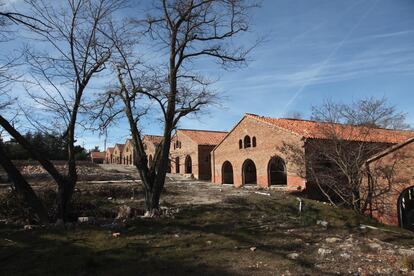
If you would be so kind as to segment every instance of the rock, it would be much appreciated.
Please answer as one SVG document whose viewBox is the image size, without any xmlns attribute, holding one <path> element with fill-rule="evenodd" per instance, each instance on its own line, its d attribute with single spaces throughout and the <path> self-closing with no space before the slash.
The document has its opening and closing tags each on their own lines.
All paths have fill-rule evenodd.
<svg viewBox="0 0 414 276">
<path fill-rule="evenodd" d="M 250 247 L 250 251 L 254 252 L 254 250 L 255 252 L 257 248 L 255 247 Z"/>
<path fill-rule="evenodd" d="M 380 244 L 376 243 L 368 243 L 368 247 L 373 250 L 381 250 L 382 248 L 382 246 Z"/>
<path fill-rule="evenodd" d="M 347 253 L 343 253 L 339 255 L 341 256 L 341 257 L 345 259 L 349 259 L 351 256 Z"/>
<path fill-rule="evenodd" d="M 322 220 L 318 220 L 316 224 L 318 225 L 322 225 L 320 226 L 327 228 L 329 224 L 327 221 Z"/>
<path fill-rule="evenodd" d="M 335 243 L 339 241 L 341 241 L 341 239 L 336 237 L 329 237 L 331 238 L 327 238 L 324 240 L 328 243 Z"/>
<path fill-rule="evenodd" d="M 319 248 L 318 250 L 318 254 L 322 256 L 324 256 L 332 253 L 332 250 L 323 248 Z"/>
<path fill-rule="evenodd" d="M 112 237 L 115 237 L 116 238 L 120 236 L 121 234 L 118 232 L 114 232 L 116 233 L 112 233 Z"/>
<path fill-rule="evenodd" d="M 414 256 L 414 250 L 410 249 L 406 249 L 400 248 L 399 250 L 398 248 L 398 252 L 400 255 L 407 256 Z"/>
<path fill-rule="evenodd" d="M 287 258 L 292 260 L 296 260 L 299 256 L 299 254 L 297 253 L 291 253 L 287 255 Z"/>
<path fill-rule="evenodd" d="M 31 225 L 24 225 L 24 230 L 32 230 L 33 228 L 33 226 Z"/>
<path fill-rule="evenodd" d="M 213 244 L 212 243 L 212 241 L 207 241 L 206 243 L 209 245 Z"/>
<path fill-rule="evenodd" d="M 120 220 L 124 219 L 128 219 L 131 215 L 131 207 L 127 206 L 128 205 L 124 205 L 120 207 L 119 206 L 118 214 L 116 218 L 116 219 Z"/>
<path fill-rule="evenodd" d="M 174 236 L 175 238 L 179 238 L 180 237 L 179 234 L 175 234 Z"/>
<path fill-rule="evenodd" d="M 81 223 L 93 223 L 95 220 L 95 218 L 93 217 L 78 217 L 78 222 Z"/>
</svg>

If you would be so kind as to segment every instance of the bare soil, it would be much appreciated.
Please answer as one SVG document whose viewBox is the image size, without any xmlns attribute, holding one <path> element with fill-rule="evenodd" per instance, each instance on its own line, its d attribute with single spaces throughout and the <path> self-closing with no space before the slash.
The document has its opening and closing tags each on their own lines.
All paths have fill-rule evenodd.
<svg viewBox="0 0 414 276">
<path fill-rule="evenodd" d="M 275 190 L 261 190 L 253 188 L 236 189 L 230 186 L 213 184 L 169 175 L 161 203 L 165 212 L 161 218 L 153 219 L 143 218 L 143 204 L 141 183 L 137 178 L 122 180 L 117 178 L 103 181 L 101 177 L 80 182 L 74 196 L 74 215 L 91 219 L 83 223 L 71 223 L 64 226 L 25 226 L 3 217 L 0 226 L 0 257 L 1 275 L 178 275 L 329 275 L 333 274 L 374 275 L 414 274 L 414 234 L 398 228 L 382 226 L 369 218 L 357 215 L 349 210 L 334 207 L 324 203 L 303 199 L 304 207 L 302 212 L 298 211 L 298 199 L 294 196 Z M 99 174 L 114 173 L 132 175 L 131 168 L 114 168 L 102 166 Z M 132 211 L 128 218 L 117 220 L 118 210 L 126 206 L 130 207 Z M 52 188 L 42 182 L 35 185 L 37 191 L 42 194 Z"/>
</svg>

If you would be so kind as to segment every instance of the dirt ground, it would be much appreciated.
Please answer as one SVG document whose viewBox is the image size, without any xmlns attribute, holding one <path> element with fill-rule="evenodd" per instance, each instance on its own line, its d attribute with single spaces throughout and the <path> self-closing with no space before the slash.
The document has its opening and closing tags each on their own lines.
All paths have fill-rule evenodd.
<svg viewBox="0 0 414 276">
<path fill-rule="evenodd" d="M 302 213 L 298 209 L 299 201 L 297 197 L 275 190 L 261 190 L 253 188 L 236 189 L 227 185 L 218 185 L 169 175 L 161 202 L 164 216 L 155 220 L 141 217 L 143 211 L 142 188 L 137 177 L 123 180 L 117 175 L 113 180 L 91 179 L 80 182 L 74 196 L 74 206 L 76 216 L 83 217 L 82 221 L 61 226 L 30 226 L 9 221 L 3 214 L 0 225 L 0 275 L 53 275 L 57 274 L 72 275 L 328 275 L 339 274 L 362 275 L 377 275 L 414 274 L 414 234 L 400 229 L 381 225 L 365 217 L 359 216 L 348 210 L 333 207 L 328 204 L 304 199 Z M 133 175 L 131 168 L 96 167 L 97 174 L 118 174 Z M 39 193 L 48 191 L 50 183 L 34 185 Z M 125 216 L 115 219 L 125 209 L 131 210 Z"/>
</svg>

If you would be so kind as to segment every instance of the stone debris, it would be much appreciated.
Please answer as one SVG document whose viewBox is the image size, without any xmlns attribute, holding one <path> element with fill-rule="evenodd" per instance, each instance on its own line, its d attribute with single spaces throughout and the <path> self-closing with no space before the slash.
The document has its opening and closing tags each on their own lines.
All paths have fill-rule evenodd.
<svg viewBox="0 0 414 276">
<path fill-rule="evenodd" d="M 287 255 L 287 258 L 292 260 L 296 260 L 299 256 L 299 254 L 297 253 L 291 253 Z"/>
<path fill-rule="evenodd" d="M 321 220 L 317 220 L 316 224 L 321 226 L 327 228 L 329 224 L 327 221 Z"/>
<path fill-rule="evenodd" d="M 255 252 L 257 248 L 255 247 L 250 247 L 250 251 L 254 252 L 254 250 Z"/>
<path fill-rule="evenodd" d="M 118 232 L 114 232 L 113 234 L 112 232 L 112 237 L 116 238 L 120 237 L 121 234 Z"/>
</svg>

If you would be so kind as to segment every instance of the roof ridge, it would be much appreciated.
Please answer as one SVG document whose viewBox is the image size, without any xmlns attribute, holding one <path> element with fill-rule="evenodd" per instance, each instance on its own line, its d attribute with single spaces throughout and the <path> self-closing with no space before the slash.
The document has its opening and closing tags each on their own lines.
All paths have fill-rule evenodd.
<svg viewBox="0 0 414 276">
<path fill-rule="evenodd" d="M 187 129 L 179 128 L 181 129 L 177 129 L 178 132 L 178 130 L 183 131 L 194 131 L 205 132 L 209 132 L 224 133 L 229 133 L 226 131 L 210 130 L 206 130 L 194 129 Z"/>
</svg>

